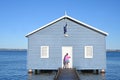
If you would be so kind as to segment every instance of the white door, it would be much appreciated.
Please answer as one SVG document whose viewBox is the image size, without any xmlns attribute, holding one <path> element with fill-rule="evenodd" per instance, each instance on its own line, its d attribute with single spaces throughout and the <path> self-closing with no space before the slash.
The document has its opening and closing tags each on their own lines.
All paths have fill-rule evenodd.
<svg viewBox="0 0 120 80">
<path fill-rule="evenodd" d="M 67 52 L 70 57 L 69 62 L 70 60 L 69 67 L 70 68 L 72 68 L 72 47 L 70 46 L 63 46 L 62 49 L 62 68 L 64 66 L 63 61 L 64 57 L 66 54 Z"/>
</svg>

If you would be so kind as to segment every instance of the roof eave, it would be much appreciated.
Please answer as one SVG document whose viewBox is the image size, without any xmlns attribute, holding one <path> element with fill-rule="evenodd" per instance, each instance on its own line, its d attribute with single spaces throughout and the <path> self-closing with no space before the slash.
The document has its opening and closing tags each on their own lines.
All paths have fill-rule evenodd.
<svg viewBox="0 0 120 80">
<path fill-rule="evenodd" d="M 85 23 L 73 18 L 69 16 L 65 16 L 68 18 L 77 22 L 78 23 L 83 25 L 91 29 L 103 34 L 106 36 L 109 35 L 108 33 L 96 28 Z"/>
<path fill-rule="evenodd" d="M 37 32 L 42 29 L 45 28 L 50 25 L 55 23 L 60 20 L 65 18 L 66 16 L 67 15 L 63 16 L 47 24 L 31 32 L 26 35 L 25 37 L 27 37 L 36 32 Z"/>
<path fill-rule="evenodd" d="M 105 32 L 94 27 L 80 21 L 71 17 L 67 15 L 65 15 L 61 17 L 43 26 L 27 34 L 25 37 L 27 37 L 37 32 L 42 29 L 47 27 L 52 24 L 53 24 L 58 21 L 62 19 L 66 18 L 70 19 L 74 21 L 87 27 L 100 33 L 106 36 L 109 34 Z"/>
</svg>

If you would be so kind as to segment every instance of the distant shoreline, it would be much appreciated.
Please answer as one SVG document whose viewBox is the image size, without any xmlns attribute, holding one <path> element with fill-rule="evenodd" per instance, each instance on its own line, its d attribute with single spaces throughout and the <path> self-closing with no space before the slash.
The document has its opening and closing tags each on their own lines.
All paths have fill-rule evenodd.
<svg viewBox="0 0 120 80">
<path fill-rule="evenodd" d="M 120 52 L 120 49 L 107 49 L 106 52 Z"/>
<path fill-rule="evenodd" d="M 27 51 L 27 49 L 10 49 L 4 48 L 0 48 L 0 51 Z"/>
<path fill-rule="evenodd" d="M 14 49 L 4 48 L 0 48 L 0 51 L 27 51 L 27 49 Z M 120 49 L 107 49 L 106 52 L 120 52 Z"/>
</svg>

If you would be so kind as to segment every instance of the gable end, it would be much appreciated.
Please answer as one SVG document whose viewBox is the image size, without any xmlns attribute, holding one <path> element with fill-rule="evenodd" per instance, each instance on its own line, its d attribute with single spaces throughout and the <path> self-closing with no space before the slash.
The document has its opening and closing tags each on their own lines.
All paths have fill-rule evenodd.
<svg viewBox="0 0 120 80">
<path fill-rule="evenodd" d="M 66 16 L 63 16 L 45 25 L 44 26 L 37 29 L 27 34 L 26 37 L 27 37 L 45 28 L 63 19 L 68 19 L 74 22 L 87 28 L 97 32 L 105 36 L 107 36 L 109 34 L 96 28 L 82 22 L 73 18 L 69 16 L 65 15 Z"/>
</svg>

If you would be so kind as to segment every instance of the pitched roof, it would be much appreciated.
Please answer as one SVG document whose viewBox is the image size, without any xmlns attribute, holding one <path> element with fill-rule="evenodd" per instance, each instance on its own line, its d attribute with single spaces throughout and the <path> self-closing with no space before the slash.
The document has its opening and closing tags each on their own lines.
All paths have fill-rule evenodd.
<svg viewBox="0 0 120 80">
<path fill-rule="evenodd" d="M 88 28 L 98 32 L 106 36 L 109 34 L 105 32 L 94 27 L 82 22 L 71 17 L 67 15 L 65 15 L 61 17 L 43 26 L 27 34 L 26 37 L 27 37 L 45 28 L 48 27 L 48 26 L 53 24 L 61 20 L 67 18 L 65 19 L 69 19 L 75 22 Z"/>
</svg>

